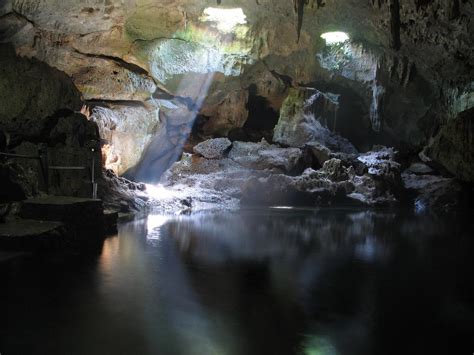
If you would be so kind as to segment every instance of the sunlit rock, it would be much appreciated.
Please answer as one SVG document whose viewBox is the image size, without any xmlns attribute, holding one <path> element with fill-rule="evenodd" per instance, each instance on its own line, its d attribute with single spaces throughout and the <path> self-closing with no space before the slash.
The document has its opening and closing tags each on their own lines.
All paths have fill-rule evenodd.
<svg viewBox="0 0 474 355">
<path fill-rule="evenodd" d="M 106 208 L 122 212 L 135 212 L 145 210 L 149 197 L 146 192 L 146 188 L 145 184 L 132 182 L 122 177 L 118 177 L 112 170 L 105 170 L 102 177 L 99 181 L 98 196 L 100 198 L 104 201 Z"/>
<path fill-rule="evenodd" d="M 106 168 L 111 169 L 117 174 L 121 175 L 139 162 L 143 152 L 154 136 L 164 125 L 160 118 L 160 109 L 158 105 L 151 102 L 147 105 L 138 105 L 132 106 L 124 104 L 109 104 L 105 107 L 98 106 L 92 109 L 91 119 L 98 124 L 98 125 L 105 149 L 103 161 Z"/>
<path fill-rule="evenodd" d="M 183 30 L 186 22 L 185 13 L 177 8 L 172 6 L 166 7 L 151 4 L 147 6 L 138 6 L 132 14 L 127 17 L 125 24 L 125 30 L 128 37 L 132 40 L 150 41 L 160 38 L 173 38 L 178 30 Z"/>
<path fill-rule="evenodd" d="M 350 154 L 358 152 L 354 146 L 347 140 L 332 132 L 327 126 L 333 126 L 337 120 L 338 108 L 337 96 L 329 94 L 325 94 L 317 90 L 309 89 L 290 89 L 287 97 L 282 106 L 278 123 L 274 131 L 273 141 L 295 147 L 302 147 L 312 142 L 316 142 L 331 150 Z M 326 127 L 322 125 L 326 123 Z"/>
<path fill-rule="evenodd" d="M 326 69 L 330 70 L 348 79 L 356 81 L 370 83 L 376 79 L 377 71 L 380 65 L 380 60 L 378 56 L 374 54 L 369 50 L 364 48 L 362 45 L 354 44 L 348 41 L 342 41 L 344 42 L 327 45 L 317 56 L 321 66 Z"/>
<path fill-rule="evenodd" d="M 248 111 L 247 107 L 248 99 L 248 92 L 243 90 L 239 91 L 232 91 L 225 95 L 223 99 L 215 104 L 207 103 L 205 105 L 201 110 L 202 115 L 209 117 L 203 128 L 203 133 L 206 135 L 216 134 L 223 135 L 227 135 L 233 129 L 243 127 L 248 117 Z"/>
</svg>

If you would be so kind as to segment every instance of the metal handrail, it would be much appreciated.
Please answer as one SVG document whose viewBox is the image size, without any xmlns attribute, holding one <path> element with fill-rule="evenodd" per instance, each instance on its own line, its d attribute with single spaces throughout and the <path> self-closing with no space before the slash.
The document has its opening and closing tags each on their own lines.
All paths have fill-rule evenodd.
<svg viewBox="0 0 474 355">
<path fill-rule="evenodd" d="M 51 170 L 84 170 L 88 168 L 84 166 L 83 166 L 49 166 L 48 168 Z"/>
<path fill-rule="evenodd" d="M 45 183 L 46 193 L 49 193 L 49 186 L 47 170 L 45 166 L 47 163 L 44 158 L 44 156 L 43 152 L 40 148 L 38 151 L 38 156 L 30 155 L 18 154 L 12 153 L 0 152 L 0 156 L 4 156 L 8 158 L 12 158 L 29 159 L 38 160 L 39 162 L 42 175 L 44 183 Z"/>
<path fill-rule="evenodd" d="M 49 193 L 49 177 L 48 170 L 85 170 L 89 168 L 85 166 L 48 166 L 47 161 L 41 149 L 38 149 L 38 156 L 31 155 L 27 155 L 11 153 L 0 152 L 0 156 L 4 156 L 8 158 L 35 159 L 39 161 L 43 179 L 46 189 L 46 193 Z M 95 181 L 95 164 L 94 155 L 95 149 L 91 147 L 91 174 L 92 196 L 93 200 L 97 198 L 97 184 Z"/>
<path fill-rule="evenodd" d="M 17 154 L 1 152 L 0 153 L 1 156 L 12 157 L 22 158 L 29 159 L 40 159 L 40 156 L 26 155 Z"/>
</svg>

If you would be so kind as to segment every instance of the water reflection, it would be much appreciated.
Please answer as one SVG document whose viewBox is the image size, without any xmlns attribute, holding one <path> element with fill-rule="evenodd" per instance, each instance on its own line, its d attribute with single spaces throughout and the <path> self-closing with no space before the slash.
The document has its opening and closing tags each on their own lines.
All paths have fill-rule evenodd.
<svg viewBox="0 0 474 355">
<path fill-rule="evenodd" d="M 132 222 L 122 225 L 118 236 L 106 240 L 99 256 L 68 255 L 42 257 L 22 256 L 0 262 L 0 274 L 8 292 L 0 293 L 1 311 L 8 328 L 0 327 L 0 351 L 5 353 L 92 354 L 116 353 L 121 354 L 341 354 L 450 353 L 454 345 L 466 351 L 473 348 L 474 292 L 473 284 L 474 256 L 471 221 L 460 218 L 443 219 L 388 212 L 340 210 L 269 209 L 234 212 L 209 212 L 191 216 L 170 217 L 150 216 L 148 220 Z M 45 339 L 40 352 L 36 345 Z"/>
</svg>

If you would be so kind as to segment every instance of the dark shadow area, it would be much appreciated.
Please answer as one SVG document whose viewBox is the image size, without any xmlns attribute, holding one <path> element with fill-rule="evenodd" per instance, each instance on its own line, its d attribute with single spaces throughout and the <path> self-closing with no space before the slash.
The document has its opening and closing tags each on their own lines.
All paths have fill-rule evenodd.
<svg viewBox="0 0 474 355">
<path fill-rule="evenodd" d="M 249 96 L 247 106 L 249 114 L 247 120 L 242 128 L 236 128 L 229 133 L 229 139 L 233 141 L 246 141 L 259 142 L 263 138 L 269 142 L 272 142 L 273 136 L 273 130 L 279 119 L 279 113 L 269 106 L 267 99 L 256 94 L 256 85 L 251 85 L 249 89 Z"/>
</svg>

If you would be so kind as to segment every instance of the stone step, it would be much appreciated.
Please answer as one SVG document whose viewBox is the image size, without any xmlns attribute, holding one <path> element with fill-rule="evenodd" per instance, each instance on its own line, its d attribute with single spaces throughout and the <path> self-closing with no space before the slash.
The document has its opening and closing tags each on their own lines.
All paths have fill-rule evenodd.
<svg viewBox="0 0 474 355">
<path fill-rule="evenodd" d="M 0 223 L 0 248 L 8 250 L 45 250 L 58 249 L 69 245 L 71 241 L 71 235 L 67 231 L 64 224 L 60 222 L 50 221 L 43 221 L 24 219 L 16 219 L 4 223 Z"/>
<path fill-rule="evenodd" d="M 58 221 L 63 222 L 67 226 L 83 228 L 99 226 L 103 225 L 103 221 L 104 215 L 102 201 L 97 199 L 93 199 L 61 196 L 47 196 L 24 200 L 20 213 L 21 218 L 40 220 L 53 221 Z"/>
<path fill-rule="evenodd" d="M 43 221 L 53 221 L 62 222 L 65 226 L 68 233 L 77 241 L 81 243 L 92 243 L 103 240 L 104 234 L 104 213 L 102 201 L 97 199 L 57 196 L 46 196 L 25 200 L 23 203 L 20 212 L 20 217 L 26 219 L 31 219 Z"/>
</svg>

